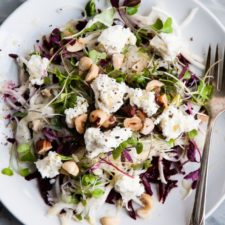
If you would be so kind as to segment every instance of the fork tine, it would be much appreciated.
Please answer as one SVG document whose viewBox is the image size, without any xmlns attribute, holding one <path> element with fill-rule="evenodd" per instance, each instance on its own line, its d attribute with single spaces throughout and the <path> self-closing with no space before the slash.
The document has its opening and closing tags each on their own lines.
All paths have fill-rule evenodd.
<svg viewBox="0 0 225 225">
<path fill-rule="evenodd" d="M 215 85 L 217 89 L 218 92 L 220 89 L 221 84 L 220 75 L 221 75 L 220 70 L 219 55 L 219 48 L 218 44 L 217 44 L 215 56 L 215 64 L 216 62 L 214 69 L 214 79 Z"/>
<path fill-rule="evenodd" d="M 205 75 L 207 73 L 210 67 L 211 63 L 211 45 L 209 45 L 207 56 L 206 64 L 205 71 Z"/>
<path fill-rule="evenodd" d="M 221 90 L 225 90 L 225 47 L 224 49 L 223 60 L 223 64 L 222 77 L 222 83 L 221 81 L 222 85 Z"/>
</svg>

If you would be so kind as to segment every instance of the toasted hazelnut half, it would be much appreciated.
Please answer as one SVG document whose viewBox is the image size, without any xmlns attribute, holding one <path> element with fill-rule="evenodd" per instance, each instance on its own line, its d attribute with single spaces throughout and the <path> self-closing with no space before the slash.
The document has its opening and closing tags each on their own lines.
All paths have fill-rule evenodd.
<svg viewBox="0 0 225 225">
<path fill-rule="evenodd" d="M 100 220 L 101 224 L 104 225 L 119 225 L 119 219 L 116 217 L 102 217 Z"/>
<path fill-rule="evenodd" d="M 200 122 L 206 122 L 206 124 L 209 120 L 209 116 L 205 114 L 201 113 L 198 113 L 197 116 L 198 119 L 202 121 Z"/>
<path fill-rule="evenodd" d="M 148 83 L 146 87 L 147 92 L 148 91 L 152 91 L 156 89 L 160 88 L 165 85 L 161 82 L 157 80 L 153 80 L 149 82 Z"/>
<path fill-rule="evenodd" d="M 105 122 L 110 118 L 110 114 L 107 113 L 102 110 L 98 109 L 95 110 L 90 113 L 89 119 L 91 123 L 95 123 L 98 126 L 102 126 L 104 123 Z"/>
<path fill-rule="evenodd" d="M 107 128 L 109 128 L 113 126 L 116 122 L 117 121 L 115 116 L 110 116 L 102 125 L 102 127 Z"/>
<path fill-rule="evenodd" d="M 146 135 L 150 134 L 153 130 L 155 126 L 153 121 L 149 118 L 147 118 L 144 120 L 143 127 L 140 132 L 141 134 Z"/>
<path fill-rule="evenodd" d="M 93 80 L 97 77 L 98 77 L 99 73 L 99 68 L 96 64 L 92 64 L 88 73 L 86 76 L 85 81 L 89 82 Z"/>
<path fill-rule="evenodd" d="M 79 168 L 75 162 L 73 161 L 67 161 L 63 163 L 62 168 L 62 169 L 68 173 L 69 174 L 73 176 L 77 176 L 79 173 Z"/>
<path fill-rule="evenodd" d="M 45 140 L 39 140 L 38 142 L 37 140 L 36 147 L 37 154 L 42 155 L 49 151 L 52 147 L 52 145 L 49 141 Z"/>
<path fill-rule="evenodd" d="M 164 94 L 157 97 L 157 102 L 163 106 L 163 107 L 167 108 L 168 106 L 168 100 L 166 94 Z"/>
<path fill-rule="evenodd" d="M 153 206 L 153 204 L 151 196 L 145 193 L 141 195 L 140 199 L 143 205 L 143 207 L 137 210 L 137 215 L 142 218 L 146 218 L 149 214 Z"/>
<path fill-rule="evenodd" d="M 80 38 L 77 40 L 76 41 L 73 45 L 70 45 L 70 44 L 66 46 L 67 51 L 70 52 L 75 52 L 79 51 L 83 49 L 85 45 L 85 42 L 83 38 Z"/>
<path fill-rule="evenodd" d="M 79 134 L 83 134 L 85 131 L 85 124 L 87 120 L 88 116 L 87 114 L 83 114 L 75 118 L 74 123 L 76 129 Z"/>
<path fill-rule="evenodd" d="M 85 56 L 81 58 L 79 62 L 79 70 L 83 72 L 89 70 L 93 63 L 92 59 L 88 57 Z"/>
<path fill-rule="evenodd" d="M 143 111 L 139 110 L 137 110 L 136 115 L 143 121 L 146 119 L 146 115 Z"/>
<path fill-rule="evenodd" d="M 124 121 L 124 126 L 125 128 L 129 128 L 133 131 L 139 131 L 141 130 L 143 126 L 142 121 L 139 117 L 135 116 L 131 117 L 133 118 L 126 118 Z"/>
<path fill-rule="evenodd" d="M 114 69 L 119 70 L 122 66 L 124 58 L 124 55 L 119 53 L 115 54 L 114 53 L 112 57 L 113 65 Z"/>
<path fill-rule="evenodd" d="M 51 95 L 52 95 L 50 90 L 48 89 L 44 89 L 42 90 L 41 91 L 41 95 L 44 97 L 51 97 Z"/>
</svg>

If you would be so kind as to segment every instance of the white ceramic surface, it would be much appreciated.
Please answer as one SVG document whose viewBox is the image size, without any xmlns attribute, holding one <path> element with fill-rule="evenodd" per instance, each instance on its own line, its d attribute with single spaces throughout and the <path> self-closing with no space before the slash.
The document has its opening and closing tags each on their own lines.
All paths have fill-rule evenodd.
<svg viewBox="0 0 225 225">
<path fill-rule="evenodd" d="M 30 0 L 23 5 L 14 13 L 10 16 L 0 29 L 0 67 L 0 81 L 11 79 L 16 80 L 16 75 L 17 71 L 13 60 L 8 57 L 8 53 L 16 53 L 24 55 L 30 52 L 35 42 L 42 35 L 51 31 L 53 27 L 62 25 L 70 19 L 80 17 L 80 13 L 77 7 L 80 8 L 86 1 L 78 0 Z M 0 199 L 13 214 L 25 224 L 30 225 L 58 225 L 57 219 L 46 215 L 47 209 L 39 195 L 35 182 L 27 182 L 22 178 L 18 176 L 8 177 L 0 175 Z M 196 3 L 192 0 L 187 1 L 173 0 L 161 0 L 160 5 L 176 19 L 180 23 L 187 16 L 191 9 L 198 7 L 199 11 L 194 20 L 183 32 L 189 43 L 191 49 L 198 54 L 204 54 L 208 45 L 218 43 L 222 44 L 225 39 L 225 31 L 221 24 L 202 6 Z M 209 185 L 207 197 L 207 211 L 208 215 L 212 212 L 222 199 L 225 194 L 225 177 L 222 172 L 225 171 L 225 152 L 223 149 L 225 142 L 223 131 L 225 124 L 225 118 L 223 115 L 217 123 L 214 134 L 214 140 L 212 145 L 209 178 Z M 143 225 L 147 224 L 162 225 L 169 224 L 182 225 L 186 225 L 191 211 L 193 196 L 183 202 L 179 189 L 172 191 L 164 205 L 158 204 L 156 198 L 154 209 L 149 219 L 134 221 L 121 212 L 122 224 L 126 223 L 130 225 L 135 224 Z M 5 121 L 1 118 L 0 123 L 1 136 L 0 137 L 1 146 L 0 153 L 0 169 L 7 166 L 9 156 L 8 152 L 9 146 L 4 145 L 6 136 L 11 134 L 9 130 L 5 128 Z M 141 9 L 143 13 L 147 13 L 157 1 L 144 0 Z M 101 215 L 115 215 L 115 210 L 108 205 L 98 213 Z M 0 105 L 0 115 L 6 115 L 4 105 L 1 100 Z M 193 42 L 189 41 L 192 36 Z"/>
</svg>

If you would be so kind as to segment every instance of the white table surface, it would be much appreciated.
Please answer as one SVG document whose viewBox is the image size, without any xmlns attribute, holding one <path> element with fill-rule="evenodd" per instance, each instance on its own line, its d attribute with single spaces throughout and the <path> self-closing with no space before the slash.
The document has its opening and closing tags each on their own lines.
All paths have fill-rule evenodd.
<svg viewBox="0 0 225 225">
<path fill-rule="evenodd" d="M 209 9 L 213 11 L 216 15 L 223 23 L 225 26 L 225 0 L 199 0 L 209 7 Z M 0 23 L 17 7 L 25 0 L 0 0 Z M 225 225 L 225 201 L 214 213 L 206 222 L 206 225 Z M 15 219 L 4 207 L 0 202 L 0 225 L 23 225 Z"/>
</svg>

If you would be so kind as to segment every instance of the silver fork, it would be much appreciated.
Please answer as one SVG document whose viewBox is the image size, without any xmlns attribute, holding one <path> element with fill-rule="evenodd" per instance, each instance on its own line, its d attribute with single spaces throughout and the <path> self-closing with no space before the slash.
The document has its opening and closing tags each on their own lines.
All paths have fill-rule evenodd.
<svg viewBox="0 0 225 225">
<path fill-rule="evenodd" d="M 211 143 L 212 131 L 214 124 L 219 115 L 225 111 L 225 52 L 219 48 L 217 44 L 215 55 L 215 60 L 211 64 L 212 53 L 210 45 L 209 47 L 206 65 L 206 71 L 208 71 L 211 76 L 212 82 L 214 87 L 214 91 L 213 96 L 209 103 L 206 107 L 209 113 L 209 121 L 207 133 L 205 142 L 201 161 L 200 176 L 200 180 L 199 180 L 196 192 L 194 206 L 189 225 L 205 225 L 205 214 L 206 196 L 207 176 L 209 156 L 210 144 Z M 220 60 L 221 55 L 223 58 L 223 60 Z M 213 70 L 211 67 L 214 65 Z"/>
</svg>

